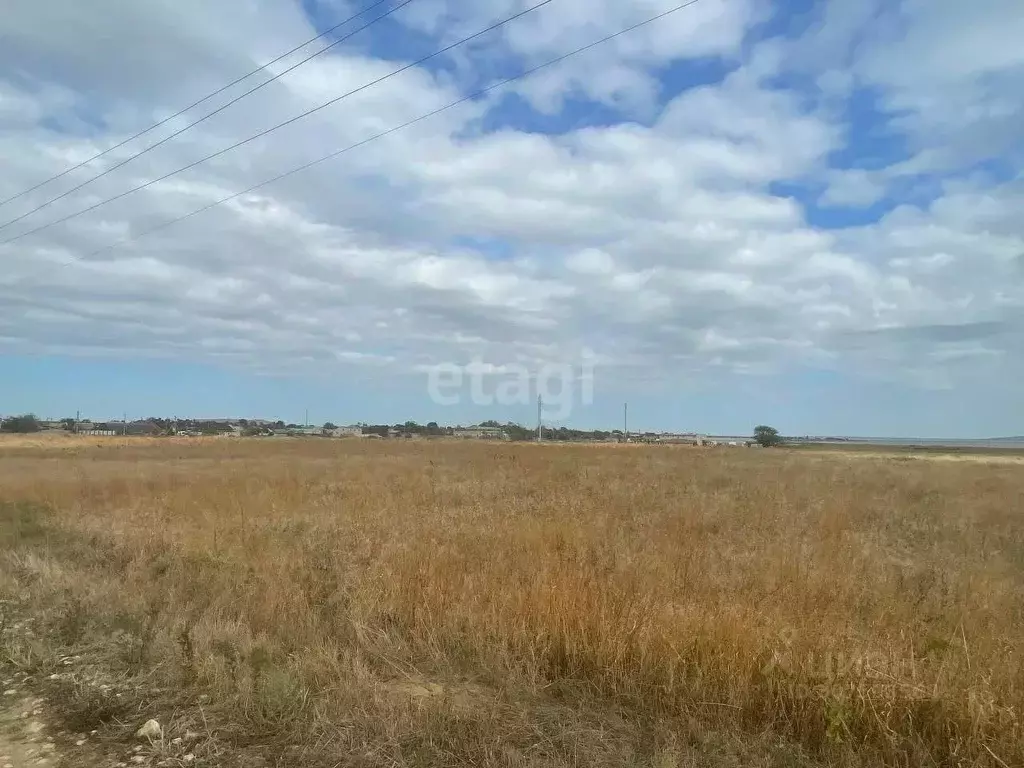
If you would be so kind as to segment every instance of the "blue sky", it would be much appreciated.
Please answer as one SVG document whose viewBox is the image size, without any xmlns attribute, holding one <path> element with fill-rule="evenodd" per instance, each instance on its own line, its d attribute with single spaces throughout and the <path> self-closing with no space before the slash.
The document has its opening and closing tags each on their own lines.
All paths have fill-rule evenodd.
<svg viewBox="0 0 1024 768">
<path fill-rule="evenodd" d="M 535 424 L 537 384 L 531 384 L 529 405 L 473 405 L 469 383 L 458 389 L 463 401 L 453 406 L 431 402 L 425 397 L 426 383 L 404 379 L 250 376 L 210 365 L 122 360 L 69 360 L 63 357 L 9 358 L 18 374 L 5 389 L 5 402 L 25 405 L 9 411 L 34 410 L 40 417 L 61 418 L 80 412 L 85 417 L 98 419 L 143 418 L 150 416 L 268 418 L 301 424 L 307 415 L 311 423 L 395 423 L 410 420 L 466 425 L 490 419 Z M 567 397 L 573 412 L 564 420 L 545 419 L 545 423 L 563 423 L 584 428 L 622 428 L 623 404 L 628 402 L 630 430 L 686 429 L 713 434 L 746 435 L 754 424 L 770 421 L 788 434 L 941 437 L 956 435 L 981 437 L 1007 435 L 1008 421 L 996 419 L 979 423 L 952 391 L 929 391 L 908 405 L 898 387 L 875 381 L 852 381 L 820 371 L 805 371 L 778 381 L 769 390 L 735 379 L 721 387 L 680 385 L 673 398 L 645 398 L 646 388 L 603 387 L 599 372 L 595 379 L 593 402 L 584 403 L 579 382 L 574 382 Z M 899 408 L 906 432 L 893 432 L 889 413 Z M 946 412 L 946 432 L 933 432 L 935 412 Z M 495 395 L 495 383 L 482 385 L 485 395 Z M 546 416 L 554 415 L 556 406 L 548 407 Z M 553 396 L 561 397 L 557 387 L 551 388 Z"/>
<path fill-rule="evenodd" d="M 171 179 L 15 242 L 1 242 L 170 172 L 359 86 L 528 7 L 522 0 L 418 1 L 168 143 L 16 224 L 0 228 L 0 413 L 254 416 L 324 422 L 534 420 L 533 404 L 437 403 L 428 393 L 428 373 L 439 365 L 478 366 L 491 388 L 525 370 L 531 377 L 576 364 L 587 349 L 597 355 L 594 403 L 575 402 L 563 421 L 576 426 L 616 427 L 627 399 L 637 428 L 747 433 L 755 423 L 775 423 L 784 433 L 970 437 L 1024 433 L 1024 401 L 1019 390 L 1024 273 L 1021 166 L 1024 153 L 1022 18 L 1010 0 L 983 0 L 968 7 L 951 2 L 705 0 L 573 59 L 152 235 L 144 231 L 285 171 L 404 122 L 674 6 L 672 1 L 557 0 L 493 33 Z M 24 4 L 10 12 L 0 53 L 0 201 L 78 163 L 353 14 L 354 5 L 336 0 L 264 0 L 230 12 L 195 0 L 132 7 L 106 0 L 87 6 L 63 0 L 45 12 Z M 0 209 L 0 226 L 184 125 L 184 118 Z M 193 120 L 254 84 L 254 79 L 188 113 Z M 277 65 L 277 72 L 316 49 L 314 45 Z"/>
</svg>

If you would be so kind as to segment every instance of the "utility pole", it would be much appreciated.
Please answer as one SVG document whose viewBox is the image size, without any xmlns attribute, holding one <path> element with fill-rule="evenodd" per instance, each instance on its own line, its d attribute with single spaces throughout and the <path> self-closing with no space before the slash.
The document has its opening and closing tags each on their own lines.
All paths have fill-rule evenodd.
<svg viewBox="0 0 1024 768">
<path fill-rule="evenodd" d="M 628 425 L 628 402 L 624 404 L 624 428 L 623 432 L 624 436 L 624 441 L 628 441 L 629 436 Z"/>
<path fill-rule="evenodd" d="M 537 422 L 537 441 L 540 442 L 542 441 L 542 396 L 538 395 Z"/>
<path fill-rule="evenodd" d="M 77 434 L 79 430 L 80 414 L 80 410 L 77 410 L 73 432 Z"/>
<path fill-rule="evenodd" d="M 123 412 L 123 433 L 122 431 L 123 436 L 127 436 L 127 417 L 126 412 Z"/>
<path fill-rule="evenodd" d="M 308 407 L 305 412 L 305 417 L 304 426 L 307 427 L 309 426 Z"/>
</svg>

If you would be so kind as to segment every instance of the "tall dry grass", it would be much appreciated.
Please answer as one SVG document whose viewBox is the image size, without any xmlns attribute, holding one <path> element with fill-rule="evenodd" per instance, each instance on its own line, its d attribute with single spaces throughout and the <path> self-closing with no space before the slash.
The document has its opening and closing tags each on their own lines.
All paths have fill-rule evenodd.
<svg viewBox="0 0 1024 768">
<path fill-rule="evenodd" d="M 0 457 L 0 496 L 6 503 L 5 586 L 52 613 L 59 643 L 109 654 L 107 664 L 150 684 L 206 692 L 236 724 L 268 741 L 306 743 L 306 758 L 370 765 L 964 765 L 1024 765 L 1024 527 L 1024 477 L 1016 464 L 940 462 L 770 451 L 247 440 L 64 450 L 12 448 Z"/>
</svg>

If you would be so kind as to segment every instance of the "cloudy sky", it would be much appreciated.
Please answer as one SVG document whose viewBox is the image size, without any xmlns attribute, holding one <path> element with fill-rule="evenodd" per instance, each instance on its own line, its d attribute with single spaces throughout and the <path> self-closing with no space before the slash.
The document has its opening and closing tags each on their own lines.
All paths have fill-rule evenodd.
<svg viewBox="0 0 1024 768">
<path fill-rule="evenodd" d="M 127 159 L 400 3 L 386 3 L 188 112 L 80 169 L 0 206 L 0 300 L 0 413 L 241 416 L 321 421 L 533 421 L 538 389 L 565 406 L 548 417 L 581 426 L 616 426 L 628 399 L 633 427 L 745 434 L 764 421 L 789 434 L 964 436 L 1024 434 L 1024 176 L 1024 19 L 1018 0 L 701 0 L 647 26 L 170 226 L 161 225 L 402 124 L 675 6 L 680 0 L 558 0 L 271 133 L 104 205 L 103 201 L 182 168 L 403 67 L 535 4 L 536 0 L 415 0 L 182 134 L 49 205 L 51 199 Z M 336 0 L 149 0 L 7 0 L 0 29 L 0 201 L 9 198 L 107 149 L 369 6 Z M 448 374 L 445 402 L 432 393 L 430 371 Z M 594 360 L 592 393 L 576 378 Z M 461 388 L 450 380 L 454 365 L 464 371 Z"/>
</svg>

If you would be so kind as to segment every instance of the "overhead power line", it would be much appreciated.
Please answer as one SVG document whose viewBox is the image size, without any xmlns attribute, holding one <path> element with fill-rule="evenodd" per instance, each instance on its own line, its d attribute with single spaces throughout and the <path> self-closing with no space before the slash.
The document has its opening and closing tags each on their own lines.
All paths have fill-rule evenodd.
<svg viewBox="0 0 1024 768">
<path fill-rule="evenodd" d="M 91 258 L 136 241 L 144 237 L 166 229 L 202 213 L 315 166 L 431 118 L 507 85 L 524 79 L 538 72 L 665 18 L 696 4 L 701 0 L 690 0 L 642 21 L 528 69 L 519 74 L 494 83 L 451 102 L 441 107 L 301 165 L 201 207 L 189 213 L 142 231 L 131 237 L 124 238 L 87 254 L 85 258 Z M 82 259 L 78 257 L 62 264 L 66 266 Z"/>
<path fill-rule="evenodd" d="M 1 241 L 0 245 L 6 245 L 65 222 L 184 172 L 320 111 L 346 98 L 380 83 L 495 30 L 513 21 L 554 2 L 554 0 L 544 0 L 488 27 L 376 79 L 249 137 L 157 178 L 153 179 L 73 213 Z M 405 0 L 404 6 L 413 0 Z"/>
<path fill-rule="evenodd" d="M 22 220 L 55 202 L 60 200 L 120 168 L 139 157 L 153 150 L 219 113 L 253 93 L 336 46 L 414 1 L 415 0 L 405 0 L 398 5 L 293 65 L 265 81 L 234 98 L 215 110 L 194 121 L 91 178 L 67 190 L 32 209 L 0 225 L 1 230 L 12 224 Z"/>
<path fill-rule="evenodd" d="M 11 202 L 73 172 L 118 149 L 182 115 L 203 103 L 268 68 L 308 45 L 327 36 L 358 17 L 389 1 L 390 0 L 378 0 L 376 2 L 314 37 L 309 39 L 261 66 L 236 79 L 167 117 L 77 164 L 12 196 L 0 201 L 0 207 Z"/>
</svg>

